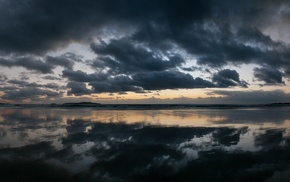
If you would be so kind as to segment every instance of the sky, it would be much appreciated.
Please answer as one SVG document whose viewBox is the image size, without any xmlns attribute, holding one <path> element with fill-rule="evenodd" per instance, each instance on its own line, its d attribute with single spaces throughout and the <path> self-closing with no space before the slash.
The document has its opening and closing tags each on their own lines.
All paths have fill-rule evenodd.
<svg viewBox="0 0 290 182">
<path fill-rule="evenodd" d="M 286 0 L 245 0 L 241 1 L 221 0 L 109 0 L 0 0 L 0 102 L 7 103 L 57 103 L 87 101 L 109 104 L 251 104 L 277 102 L 290 102 L 290 2 Z"/>
</svg>

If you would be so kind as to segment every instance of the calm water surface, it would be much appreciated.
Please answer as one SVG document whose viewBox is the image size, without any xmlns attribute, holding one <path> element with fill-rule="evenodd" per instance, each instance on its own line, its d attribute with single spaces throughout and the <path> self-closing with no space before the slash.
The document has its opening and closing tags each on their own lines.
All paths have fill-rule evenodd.
<svg viewBox="0 0 290 182">
<path fill-rule="evenodd" d="M 258 181 L 289 181 L 290 177 L 290 108 L 283 108 L 199 109 L 157 110 L 98 110 L 83 108 L 64 109 L 60 108 L 0 108 L 0 181 L 138 181 Z"/>
</svg>

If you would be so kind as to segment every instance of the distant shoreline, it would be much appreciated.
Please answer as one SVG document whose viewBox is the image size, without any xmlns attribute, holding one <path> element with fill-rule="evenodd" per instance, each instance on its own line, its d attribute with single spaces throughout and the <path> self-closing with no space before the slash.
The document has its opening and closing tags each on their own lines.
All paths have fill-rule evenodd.
<svg viewBox="0 0 290 182">
<path fill-rule="evenodd" d="M 205 108 L 217 108 L 224 109 L 245 108 L 263 108 L 290 107 L 290 103 L 279 103 L 257 104 L 106 104 L 87 102 L 76 102 L 78 103 L 74 103 L 54 104 L 56 103 L 48 104 L 14 104 L 0 103 L 0 107 L 19 107 L 30 108 L 39 107 L 60 108 L 85 108 L 106 109 L 184 109 Z"/>
</svg>

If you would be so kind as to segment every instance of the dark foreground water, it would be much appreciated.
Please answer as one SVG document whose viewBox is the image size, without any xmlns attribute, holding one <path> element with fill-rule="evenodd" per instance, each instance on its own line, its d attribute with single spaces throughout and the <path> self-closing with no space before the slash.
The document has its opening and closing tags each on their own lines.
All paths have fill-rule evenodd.
<svg viewBox="0 0 290 182">
<path fill-rule="evenodd" d="M 79 109 L 75 108 L 70 109 L 58 108 L 0 108 L 0 181 L 115 181 L 196 181 L 207 181 L 211 182 L 218 181 L 264 181 L 268 182 L 279 181 L 290 181 L 290 108 L 282 108 L 199 109 L 159 110 L 97 110 L 83 108 Z"/>
</svg>

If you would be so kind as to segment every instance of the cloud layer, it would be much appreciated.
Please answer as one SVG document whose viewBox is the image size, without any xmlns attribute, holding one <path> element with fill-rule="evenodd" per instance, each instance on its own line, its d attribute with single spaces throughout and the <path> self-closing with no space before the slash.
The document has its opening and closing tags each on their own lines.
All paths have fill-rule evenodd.
<svg viewBox="0 0 290 182">
<path fill-rule="evenodd" d="M 2 0 L 0 4 L 0 19 L 2 23 L 0 30 L 0 66 L 14 70 L 19 68 L 27 70 L 29 75 L 34 74 L 44 74 L 42 78 L 47 78 L 60 87 L 64 85 L 68 88 L 61 90 L 71 95 L 84 95 L 96 93 L 122 93 L 126 92 L 147 93 L 153 90 L 205 88 L 228 88 L 237 87 L 247 89 L 252 84 L 240 76 L 241 74 L 231 66 L 242 66 L 248 64 L 254 65 L 252 77 L 252 82 L 264 86 L 283 86 L 290 77 L 290 53 L 289 40 L 275 37 L 276 30 L 282 35 L 287 28 L 290 12 L 288 2 L 283 0 L 273 1 L 251 1 L 233 2 L 226 0 L 217 1 L 211 0 L 201 1 L 177 0 L 132 0 L 125 2 L 118 0 L 107 1 L 103 0 L 82 2 L 78 0 L 68 1 L 64 0 L 41 2 L 34 0 L 18 0 L 14 1 Z M 72 43 L 79 43 L 88 48 L 96 57 L 88 60 L 82 51 L 73 53 L 68 52 L 58 55 L 50 54 L 56 51 L 63 50 Z M 3 75 L 2 81 L 6 87 L 1 88 L 5 95 L 9 94 L 5 88 L 11 87 L 10 83 L 3 80 L 7 75 Z M 25 90 L 28 86 L 24 86 L 18 91 Z M 2 100 L 12 97 L 2 96 Z M 61 86 L 57 80 L 64 82 Z"/>
</svg>

